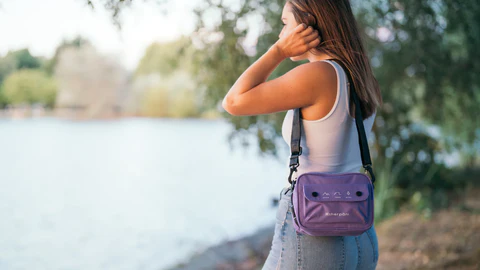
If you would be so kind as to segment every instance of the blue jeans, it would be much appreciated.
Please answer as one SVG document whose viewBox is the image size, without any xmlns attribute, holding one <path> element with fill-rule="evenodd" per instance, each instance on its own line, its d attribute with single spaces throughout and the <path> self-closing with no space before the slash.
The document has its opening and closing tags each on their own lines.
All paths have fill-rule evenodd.
<svg viewBox="0 0 480 270">
<path fill-rule="evenodd" d="M 276 216 L 276 224 L 271 249 L 262 270 L 318 270 L 322 269 L 329 270 L 337 269 L 346 270 L 354 269 L 359 270 L 375 269 L 379 258 L 378 242 L 376 232 L 374 226 L 359 236 L 311 236 L 307 234 L 299 233 L 293 227 L 292 211 L 293 205 L 291 201 L 292 190 L 288 187 L 286 187 L 281 190 L 279 204 Z"/>
</svg>

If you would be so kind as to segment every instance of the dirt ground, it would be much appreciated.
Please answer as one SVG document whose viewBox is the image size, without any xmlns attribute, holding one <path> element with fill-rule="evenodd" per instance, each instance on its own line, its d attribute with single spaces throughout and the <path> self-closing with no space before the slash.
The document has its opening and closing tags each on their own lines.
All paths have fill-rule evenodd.
<svg viewBox="0 0 480 270">
<path fill-rule="evenodd" d="M 470 193 L 469 198 L 462 207 L 456 206 L 435 212 L 428 220 L 423 215 L 407 211 L 401 212 L 390 219 L 383 222 L 376 228 L 379 241 L 379 261 L 377 269 L 384 270 L 417 269 L 435 269 L 476 270 L 480 269 L 480 190 L 475 190 Z"/>
<path fill-rule="evenodd" d="M 377 233 L 379 241 L 379 261 L 377 269 L 387 270 L 416 269 L 453 269 L 457 270 L 480 269 L 480 214 L 474 214 L 460 210 L 451 209 L 439 211 L 433 214 L 430 220 L 425 220 L 421 215 L 410 212 L 400 213 L 393 218 L 377 226 Z"/>
</svg>

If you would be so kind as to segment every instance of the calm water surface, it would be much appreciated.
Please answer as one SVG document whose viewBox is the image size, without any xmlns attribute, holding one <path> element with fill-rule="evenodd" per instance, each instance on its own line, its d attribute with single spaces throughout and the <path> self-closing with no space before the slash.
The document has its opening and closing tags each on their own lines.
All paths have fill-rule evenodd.
<svg viewBox="0 0 480 270">
<path fill-rule="evenodd" d="M 0 120 L 0 269 L 34 269 L 38 270 L 75 269 L 163 269 L 187 257 L 195 251 L 228 239 L 239 238 L 275 221 L 275 210 L 271 202 L 286 183 L 287 169 L 285 160 L 288 156 L 286 145 L 281 152 L 280 161 L 258 157 L 256 148 L 246 150 L 238 146 L 232 150 L 226 140 L 231 128 L 226 122 L 217 120 L 127 119 L 111 121 L 97 121 L 77 122 L 51 118 L 20 120 Z"/>
</svg>

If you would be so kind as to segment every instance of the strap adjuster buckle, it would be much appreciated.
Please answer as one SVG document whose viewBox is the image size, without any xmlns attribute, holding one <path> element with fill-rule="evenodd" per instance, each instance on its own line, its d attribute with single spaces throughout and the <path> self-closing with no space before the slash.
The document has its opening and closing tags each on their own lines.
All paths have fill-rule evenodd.
<svg viewBox="0 0 480 270">
<path fill-rule="evenodd" d="M 363 165 L 363 167 L 365 170 L 365 174 L 371 170 L 372 170 L 372 164 L 367 164 Z"/>
<path fill-rule="evenodd" d="M 299 152 L 292 152 L 291 157 L 299 157 L 302 153 L 302 148 L 300 145 L 299 150 Z"/>
</svg>

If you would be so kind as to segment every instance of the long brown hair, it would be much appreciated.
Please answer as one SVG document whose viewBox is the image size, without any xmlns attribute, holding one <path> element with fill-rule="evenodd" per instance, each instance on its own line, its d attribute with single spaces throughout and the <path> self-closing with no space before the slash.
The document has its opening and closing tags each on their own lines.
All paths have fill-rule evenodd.
<svg viewBox="0 0 480 270">
<path fill-rule="evenodd" d="M 318 31 L 321 38 L 321 42 L 315 49 L 343 62 L 350 72 L 358 96 L 360 101 L 363 118 L 366 119 L 372 115 L 377 106 L 381 106 L 383 102 L 377 80 L 373 75 L 369 60 L 366 54 L 358 27 L 352 11 L 349 0 L 287 0 L 291 5 L 293 15 L 298 23 L 304 23 L 312 27 Z M 355 109 L 355 103 L 350 99 L 350 115 L 354 117 Z M 311 50 L 314 55 L 316 50 Z"/>
</svg>

